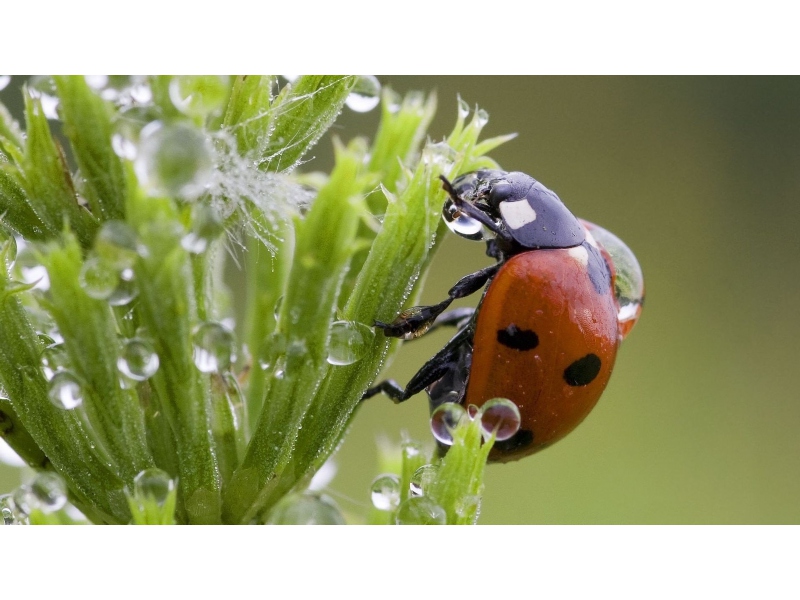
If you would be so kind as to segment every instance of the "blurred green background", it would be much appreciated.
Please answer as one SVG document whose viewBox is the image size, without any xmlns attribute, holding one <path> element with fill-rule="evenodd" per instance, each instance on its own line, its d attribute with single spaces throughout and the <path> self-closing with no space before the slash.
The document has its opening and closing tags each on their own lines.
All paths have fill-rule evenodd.
<svg viewBox="0 0 800 600">
<path fill-rule="evenodd" d="M 456 95 L 490 112 L 486 136 L 517 132 L 519 136 L 491 154 L 505 169 L 527 172 L 557 192 L 574 213 L 614 232 L 636 252 L 645 274 L 647 301 L 643 316 L 621 348 L 612 380 L 596 408 L 576 431 L 551 448 L 516 463 L 488 466 L 481 524 L 556 523 L 799 523 L 800 515 L 800 397 L 794 377 L 800 372 L 800 237 L 800 78 L 745 77 L 381 77 L 381 82 L 400 92 L 411 90 L 437 91 L 440 109 L 429 133 L 440 140 L 456 120 Z M 400 442 L 400 432 L 428 441 L 427 402 L 422 395 L 398 407 L 380 397 L 364 404 L 335 460 L 339 468 L 331 490 L 344 510 L 357 515 L 367 510 L 369 484 L 377 472 L 377 438 Z M 459 277 L 489 264 L 482 245 L 449 235 L 440 248 L 425 285 L 422 303 L 437 303 Z M 448 339 L 448 332 L 438 332 L 404 346 L 386 374 L 403 383 Z M 374 133 L 379 114 L 344 112 L 333 133 L 345 139 Z M 327 170 L 330 165 L 330 140 L 320 142 L 308 170 Z M 19 473 L 0 464 L 0 494 L 17 486 Z M 14 84 L 0 93 L 0 102 L 19 105 Z M 478 295 L 457 304 L 475 305 Z"/>
</svg>

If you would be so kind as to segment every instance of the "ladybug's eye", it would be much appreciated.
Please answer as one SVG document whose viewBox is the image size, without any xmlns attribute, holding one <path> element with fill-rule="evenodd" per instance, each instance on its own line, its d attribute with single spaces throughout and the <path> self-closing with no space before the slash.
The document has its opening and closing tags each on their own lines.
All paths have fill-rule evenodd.
<svg viewBox="0 0 800 600">
<path fill-rule="evenodd" d="M 492 207 L 497 208 L 501 202 L 509 199 L 513 193 L 513 186 L 509 183 L 505 181 L 497 181 L 492 187 L 488 199 L 489 203 Z"/>
<path fill-rule="evenodd" d="M 619 238 L 608 230 L 586 221 L 581 221 L 588 231 L 587 238 L 591 244 L 593 240 L 610 255 L 615 271 L 615 296 L 619 307 L 618 318 L 621 333 L 623 338 L 628 334 L 640 316 L 644 299 L 644 284 L 642 271 L 637 259 L 628 246 Z"/>
<path fill-rule="evenodd" d="M 461 236 L 471 240 L 480 240 L 484 239 L 484 227 L 480 222 L 459 211 L 452 199 L 448 198 L 445 202 L 442 213 L 447 226 L 453 232 Z"/>
</svg>

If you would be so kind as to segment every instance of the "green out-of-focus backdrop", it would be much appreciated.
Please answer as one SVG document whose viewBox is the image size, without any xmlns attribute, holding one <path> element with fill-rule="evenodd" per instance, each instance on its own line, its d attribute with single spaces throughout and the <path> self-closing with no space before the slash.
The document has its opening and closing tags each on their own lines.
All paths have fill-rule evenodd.
<svg viewBox="0 0 800 600">
<path fill-rule="evenodd" d="M 481 520 L 484 524 L 575 523 L 800 523 L 800 224 L 800 78 L 662 77 L 380 77 L 382 84 L 398 91 L 436 90 L 440 106 L 430 136 L 441 139 L 455 122 L 457 96 L 490 112 L 486 136 L 517 132 L 519 137 L 492 153 L 504 169 L 525 171 L 556 191 L 576 215 L 601 225 L 621 237 L 637 254 L 645 275 L 647 302 L 642 318 L 622 346 L 611 382 L 596 408 L 579 428 L 553 447 L 516 463 L 488 466 Z M 376 438 L 398 443 L 402 430 L 414 438 L 429 440 L 426 398 L 420 396 L 398 407 L 380 396 L 364 404 L 335 460 L 339 470 L 330 487 L 345 512 L 366 512 L 369 486 L 378 469 Z M 427 277 L 422 302 L 438 302 L 459 277 L 489 264 L 481 245 L 448 234 Z M 449 332 L 437 332 L 403 347 L 387 373 L 403 384 L 446 340 Z M 378 113 L 344 113 L 333 133 L 345 139 L 374 133 Z M 331 164 L 329 138 L 315 148 L 315 159 L 305 168 L 327 170 Z M 0 494 L 14 487 L 20 475 L 0 464 Z M 14 84 L 0 93 L 1 101 L 18 106 Z M 457 305 L 475 305 L 477 296 Z"/>
</svg>

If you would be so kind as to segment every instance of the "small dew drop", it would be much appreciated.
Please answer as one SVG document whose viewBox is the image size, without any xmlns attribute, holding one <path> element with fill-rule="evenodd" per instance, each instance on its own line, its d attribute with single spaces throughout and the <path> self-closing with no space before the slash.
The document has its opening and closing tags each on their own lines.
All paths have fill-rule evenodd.
<svg viewBox="0 0 800 600">
<path fill-rule="evenodd" d="M 483 224 L 479 221 L 468 216 L 459 210 L 451 198 L 448 198 L 444 204 L 442 213 L 444 221 L 449 229 L 460 236 L 472 240 L 481 240 L 484 238 L 483 231 Z"/>
<path fill-rule="evenodd" d="M 430 422 L 431 430 L 436 440 L 446 445 L 453 445 L 453 433 L 458 424 L 466 415 L 466 410 L 459 404 L 452 402 L 445 402 L 434 410 L 431 416 Z"/>
<path fill-rule="evenodd" d="M 374 338 L 374 333 L 373 329 L 362 323 L 351 321 L 335 321 L 331 326 L 327 362 L 333 365 L 350 365 L 362 359 L 366 354 Z"/>
<path fill-rule="evenodd" d="M 481 407 L 480 416 L 481 427 L 484 437 L 488 438 L 494 433 L 497 441 L 501 441 L 506 440 L 514 436 L 520 428 L 521 424 L 521 418 L 519 410 L 516 404 L 510 400 L 503 398 L 496 398 L 488 401 Z"/>
<path fill-rule="evenodd" d="M 229 370 L 235 358 L 234 349 L 234 338 L 232 332 L 217 322 L 208 321 L 200 324 L 195 329 L 193 334 L 194 362 L 199 371 L 207 373 L 225 371 Z"/>
<path fill-rule="evenodd" d="M 127 377 L 136 381 L 143 381 L 153 376 L 159 368 L 159 358 L 151 343 L 146 340 L 139 338 L 133 338 L 126 341 L 123 346 L 119 357 L 117 361 L 117 366 L 120 372 Z"/>
<path fill-rule="evenodd" d="M 401 487 L 400 478 L 394 474 L 386 474 L 378 476 L 372 483 L 371 490 L 371 500 L 374 507 L 379 510 L 384 511 L 392 511 L 396 510 L 400 502 L 401 492 Z"/>
<path fill-rule="evenodd" d="M 49 382 L 48 396 L 52 404 L 58 408 L 66 410 L 74 409 L 82 404 L 83 397 L 81 387 L 75 375 L 69 371 L 64 370 L 54 373 Z"/>
<path fill-rule="evenodd" d="M 345 521 L 336 504 L 328 496 L 306 493 L 295 493 L 287 496 L 277 503 L 269 515 L 266 524 L 275 525 L 344 525 Z"/>
<path fill-rule="evenodd" d="M 158 121 L 149 124 L 142 130 L 139 145 L 139 150 L 134 165 L 139 182 L 145 187 L 150 195 L 158 195 L 165 194 L 191 200 L 203 193 L 213 177 L 214 169 L 210 142 L 201 131 L 187 124 L 164 124 Z"/>
<path fill-rule="evenodd" d="M 377 78 L 371 75 L 360 76 L 345 102 L 348 107 L 355 112 L 369 112 L 377 106 L 380 100 L 381 85 Z"/>
<path fill-rule="evenodd" d="M 470 109 L 468 103 L 459 96 L 458 99 L 458 114 L 459 118 L 464 119 L 469 115 Z"/>
<path fill-rule="evenodd" d="M 437 477 L 440 469 L 440 465 L 428 464 L 422 466 L 415 471 L 410 480 L 410 496 L 421 496 L 425 495 L 426 491 L 435 480 Z"/>
<path fill-rule="evenodd" d="M 141 471 L 134 479 L 134 497 L 140 502 L 147 500 L 154 501 L 159 506 L 163 506 L 166 502 L 170 494 L 175 489 L 175 482 L 166 472 L 158 468 L 151 468 Z"/>
<path fill-rule="evenodd" d="M 116 289 L 119 279 L 117 270 L 97 256 L 90 256 L 82 266 L 79 276 L 79 283 L 86 293 L 92 298 L 100 300 L 108 299 Z"/>
<path fill-rule="evenodd" d="M 65 506 L 67 501 L 67 492 L 65 484 L 59 475 L 51 472 L 44 472 L 38 474 L 30 485 L 31 492 L 36 500 L 38 509 L 44 513 L 51 513 L 59 510 Z"/>
<path fill-rule="evenodd" d="M 11 494 L 6 494 L 1 496 L 0 497 L 0 525 L 16 525 L 21 523 L 17 515 L 17 511 Z"/>
<path fill-rule="evenodd" d="M 447 515 L 443 508 L 428 497 L 423 496 L 409 498 L 399 506 L 396 516 L 396 524 L 401 525 L 445 525 L 447 521 Z"/>
</svg>

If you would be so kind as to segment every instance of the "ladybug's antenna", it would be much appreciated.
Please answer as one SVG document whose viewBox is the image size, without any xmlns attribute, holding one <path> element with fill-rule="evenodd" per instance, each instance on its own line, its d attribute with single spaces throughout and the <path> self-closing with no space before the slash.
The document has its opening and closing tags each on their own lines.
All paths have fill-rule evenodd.
<svg viewBox="0 0 800 600">
<path fill-rule="evenodd" d="M 458 196 L 453 188 L 451 183 L 444 175 L 440 174 L 439 178 L 443 183 L 442 187 L 448 194 L 458 207 L 460 208 L 463 202 L 463 200 Z"/>
</svg>

